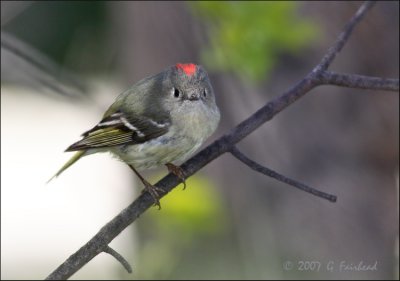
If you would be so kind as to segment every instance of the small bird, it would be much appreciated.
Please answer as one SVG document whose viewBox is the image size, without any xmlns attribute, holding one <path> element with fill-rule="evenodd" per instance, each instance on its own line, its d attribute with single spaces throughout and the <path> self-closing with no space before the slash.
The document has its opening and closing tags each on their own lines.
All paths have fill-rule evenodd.
<svg viewBox="0 0 400 281">
<path fill-rule="evenodd" d="M 56 177 L 82 157 L 99 152 L 110 152 L 129 166 L 140 179 L 154 200 L 154 204 L 161 208 L 159 200 L 159 188 L 152 185 L 142 177 L 138 170 L 150 169 L 164 165 L 182 181 L 185 188 L 185 177 L 183 171 L 178 165 L 188 159 L 217 128 L 220 118 L 220 112 L 216 104 L 213 89 L 207 74 L 202 66 L 190 63 L 186 64 L 178 63 L 155 75 L 142 79 L 120 95 L 105 113 L 101 121 L 91 129 L 82 134 L 82 139 L 68 147 L 66 151 L 78 151 L 50 180 Z"/>
</svg>

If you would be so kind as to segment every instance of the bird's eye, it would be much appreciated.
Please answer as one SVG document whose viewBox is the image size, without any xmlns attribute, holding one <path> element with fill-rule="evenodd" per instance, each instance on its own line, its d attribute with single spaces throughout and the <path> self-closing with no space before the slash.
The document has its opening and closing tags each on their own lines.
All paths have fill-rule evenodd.
<svg viewBox="0 0 400 281">
<path fill-rule="evenodd" d="M 181 95 L 180 91 L 176 88 L 173 88 L 173 95 L 175 98 L 179 98 Z"/>
<path fill-rule="evenodd" d="M 204 98 L 207 97 L 207 91 L 205 88 L 203 91 L 203 96 Z"/>
</svg>

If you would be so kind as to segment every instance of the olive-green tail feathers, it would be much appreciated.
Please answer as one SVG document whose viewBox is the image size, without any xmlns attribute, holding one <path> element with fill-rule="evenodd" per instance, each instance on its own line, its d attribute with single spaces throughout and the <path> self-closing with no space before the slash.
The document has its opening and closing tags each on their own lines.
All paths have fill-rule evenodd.
<svg viewBox="0 0 400 281">
<path fill-rule="evenodd" d="M 68 168 L 83 156 L 84 156 L 86 151 L 79 151 L 75 153 L 70 160 L 66 162 L 56 174 L 47 181 L 47 183 L 49 182 L 56 177 L 57 177 Z"/>
</svg>

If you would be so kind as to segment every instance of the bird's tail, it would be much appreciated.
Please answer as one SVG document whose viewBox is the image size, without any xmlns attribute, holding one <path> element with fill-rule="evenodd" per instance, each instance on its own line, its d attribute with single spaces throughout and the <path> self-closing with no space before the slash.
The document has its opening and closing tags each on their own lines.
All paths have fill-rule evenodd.
<svg viewBox="0 0 400 281">
<path fill-rule="evenodd" d="M 84 156 L 86 151 L 78 151 L 72 156 L 70 160 L 65 163 L 55 175 L 50 178 L 47 182 L 48 183 L 53 179 L 56 177 L 57 177 L 68 168 L 83 156 Z"/>
</svg>

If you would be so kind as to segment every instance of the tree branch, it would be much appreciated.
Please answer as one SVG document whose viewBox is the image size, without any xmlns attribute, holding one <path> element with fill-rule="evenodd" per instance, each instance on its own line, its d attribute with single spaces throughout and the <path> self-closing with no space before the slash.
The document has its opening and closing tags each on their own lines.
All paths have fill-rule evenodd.
<svg viewBox="0 0 400 281">
<path fill-rule="evenodd" d="M 132 273 L 132 269 L 130 265 L 122 255 L 121 255 L 113 249 L 107 245 L 103 251 L 109 254 L 119 261 L 122 265 L 127 271 L 128 273 Z"/>
<path fill-rule="evenodd" d="M 15 68 L 21 72 L 25 72 L 29 74 L 29 77 L 41 85 L 50 89 L 56 93 L 71 97 L 80 97 L 86 90 L 86 86 L 74 75 L 59 66 L 59 65 L 33 47 L 20 40 L 14 36 L 3 31 L 1 31 L 1 38 L 2 60 L 3 56 L 17 58 L 25 63 L 21 65 L 8 65 L 2 61 L 2 73 L 4 68 L 6 70 L 11 67 L 15 72 Z M 26 67 L 30 65 L 30 69 Z"/>
<path fill-rule="evenodd" d="M 321 61 L 309 74 L 294 86 L 283 94 L 269 102 L 245 120 L 190 159 L 181 166 L 187 178 L 192 175 L 206 165 L 226 152 L 231 151 L 234 147 L 236 143 L 240 141 L 284 109 L 303 96 L 316 86 L 323 84 L 336 84 L 331 81 L 324 80 L 324 72 L 332 62 L 337 54 L 343 47 L 347 41 L 357 23 L 364 17 L 366 13 L 372 6 L 373 2 L 365 2 L 358 10 L 345 27 L 343 31 L 339 36 L 335 43 L 328 51 Z M 48 280 L 67 279 L 98 254 L 102 252 L 112 240 L 149 208 L 154 204 L 153 199 L 148 192 L 144 192 L 133 202 L 108 223 L 88 242 L 72 255 L 52 273 L 47 278 Z M 162 197 L 170 191 L 182 181 L 173 174 L 168 174 L 155 185 L 166 192 L 159 195 Z"/>
<path fill-rule="evenodd" d="M 318 190 L 303 184 L 299 182 L 282 175 L 272 170 L 261 165 L 250 159 L 234 146 L 230 151 L 232 155 L 249 167 L 254 170 L 263 174 L 271 177 L 279 181 L 286 183 L 299 189 L 303 191 L 307 192 L 316 196 L 327 200 L 331 202 L 336 202 L 337 198 L 336 196 Z"/>
<path fill-rule="evenodd" d="M 335 43 L 331 46 L 326 54 L 318 65 L 314 68 L 312 72 L 316 74 L 319 74 L 326 70 L 331 64 L 335 58 L 337 54 L 341 51 L 348 40 L 354 28 L 363 18 L 368 10 L 372 8 L 376 1 L 365 1 L 360 7 L 350 20 L 345 26 L 344 29 L 338 37 Z"/>
<path fill-rule="evenodd" d="M 320 76 L 320 84 L 341 86 L 342 87 L 354 88 L 365 89 L 377 90 L 394 91 L 399 91 L 399 79 L 393 79 L 374 77 L 365 76 L 353 74 L 345 74 L 328 71 L 323 71 Z"/>
</svg>

